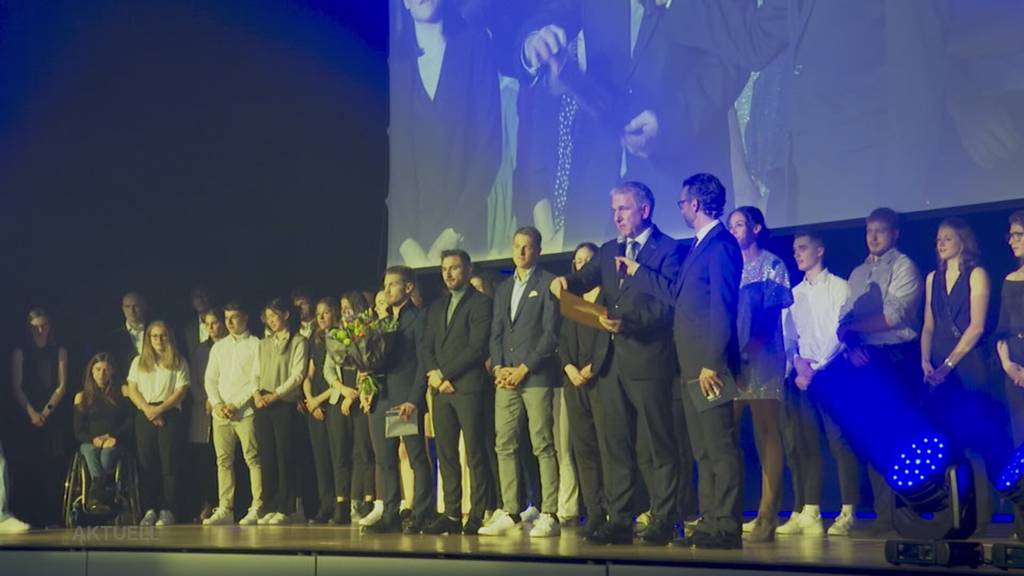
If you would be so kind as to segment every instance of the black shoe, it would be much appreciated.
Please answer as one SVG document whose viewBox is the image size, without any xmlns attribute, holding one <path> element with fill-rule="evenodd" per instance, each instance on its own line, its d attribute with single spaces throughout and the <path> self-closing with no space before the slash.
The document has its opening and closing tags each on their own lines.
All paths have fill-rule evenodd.
<svg viewBox="0 0 1024 576">
<path fill-rule="evenodd" d="M 367 501 L 363 500 L 356 504 L 356 513 L 360 518 L 364 518 L 372 512 L 375 504 L 371 501 Z"/>
<path fill-rule="evenodd" d="M 580 528 L 579 535 L 585 539 L 589 539 L 607 523 L 607 520 L 604 514 L 600 515 L 589 516 L 585 524 Z"/>
<path fill-rule="evenodd" d="M 628 524 L 617 524 L 612 522 L 608 522 L 590 536 L 588 540 L 596 544 L 632 544 L 633 540 L 633 535 L 632 526 Z"/>
<path fill-rule="evenodd" d="M 675 537 L 675 532 L 672 526 L 663 520 L 655 519 L 650 522 L 643 532 L 639 534 L 639 539 L 643 544 L 650 545 L 664 546 L 669 544 Z"/>
<path fill-rule="evenodd" d="M 462 533 L 462 525 L 459 519 L 450 518 L 448 515 L 443 514 L 436 517 L 436 519 L 423 529 L 423 533 L 436 535 L 445 534 L 449 534 L 453 535 Z"/>
<path fill-rule="evenodd" d="M 408 508 L 404 508 L 400 510 L 399 515 L 400 519 L 404 521 L 409 520 L 412 516 L 412 510 Z"/>
<path fill-rule="evenodd" d="M 330 525 L 335 525 L 342 526 L 351 524 L 351 508 L 348 502 L 338 502 L 335 507 L 333 514 L 330 520 Z"/>
<path fill-rule="evenodd" d="M 403 529 L 404 534 L 414 535 L 423 533 L 430 523 L 422 518 L 410 516 L 407 522 L 405 522 Z"/>
<path fill-rule="evenodd" d="M 332 511 L 328 509 L 321 509 L 316 515 L 308 519 L 308 525 L 318 525 L 327 524 L 331 520 L 332 516 Z"/>
<path fill-rule="evenodd" d="M 466 522 L 462 530 L 463 534 L 470 535 L 478 535 L 479 530 L 483 527 L 483 522 L 481 518 L 470 517 Z"/>
<path fill-rule="evenodd" d="M 401 533 L 402 531 L 401 519 L 395 514 L 390 515 L 386 514 L 377 523 L 363 528 L 364 533 L 371 534 L 380 534 Z"/>
<path fill-rule="evenodd" d="M 742 549 L 743 545 L 741 534 L 738 531 L 734 533 L 719 533 L 711 536 L 705 540 L 697 543 L 696 547 L 703 549 L 729 550 Z"/>
<path fill-rule="evenodd" d="M 714 537 L 703 529 L 695 529 L 685 536 L 678 542 L 678 546 L 689 548 L 698 548 L 703 547 Z"/>
</svg>

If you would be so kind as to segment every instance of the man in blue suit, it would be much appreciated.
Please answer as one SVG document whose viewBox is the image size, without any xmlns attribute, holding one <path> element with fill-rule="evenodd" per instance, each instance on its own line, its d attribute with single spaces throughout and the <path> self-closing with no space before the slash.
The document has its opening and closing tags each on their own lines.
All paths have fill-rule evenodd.
<svg viewBox="0 0 1024 576">
<path fill-rule="evenodd" d="M 653 519 L 639 537 L 644 543 L 666 545 L 674 536 L 672 526 L 676 513 L 675 500 L 680 480 L 671 410 L 673 377 L 671 304 L 642 291 L 617 263 L 616 256 L 628 256 L 666 277 L 675 277 L 681 265 L 681 254 L 676 241 L 663 233 L 653 223 L 654 195 L 644 183 L 626 181 L 611 190 L 611 209 L 620 237 L 603 244 L 594 258 L 579 271 L 567 277 L 556 278 L 551 284 L 551 291 L 559 298 L 564 290 L 581 295 L 600 285 L 608 306 L 608 314 L 600 319 L 606 332 L 597 346 L 592 364 L 597 374 L 607 441 L 608 475 L 605 488 L 608 502 L 609 522 L 589 536 L 592 541 L 609 544 L 627 544 L 632 542 L 631 501 L 640 478 L 637 472 L 636 433 L 639 426 L 649 435 L 652 466 L 650 496 Z"/>
<path fill-rule="evenodd" d="M 518 229 L 513 236 L 514 275 L 496 289 L 490 336 L 490 354 L 494 368 L 496 449 L 504 510 L 498 510 L 480 531 L 480 535 L 502 535 L 513 529 L 519 521 L 518 445 L 524 410 L 534 453 L 538 460 L 542 495 L 541 514 L 529 531 L 531 537 L 559 536 L 560 528 L 557 518 L 559 479 L 553 432 L 553 388 L 558 384 L 559 372 L 556 350 L 559 332 L 559 315 L 557 302 L 546 288 L 554 278 L 552 274 L 536 267 L 542 241 L 540 232 L 531 225 Z"/>
</svg>

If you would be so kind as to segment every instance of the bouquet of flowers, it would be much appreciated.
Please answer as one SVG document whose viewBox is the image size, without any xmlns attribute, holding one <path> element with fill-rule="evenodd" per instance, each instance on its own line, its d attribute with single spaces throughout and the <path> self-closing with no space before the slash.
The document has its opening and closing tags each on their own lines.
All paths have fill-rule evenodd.
<svg viewBox="0 0 1024 576">
<path fill-rule="evenodd" d="M 361 396 L 373 396 L 379 392 L 379 384 L 373 373 L 380 371 L 394 333 L 398 330 L 398 318 L 377 318 L 372 310 L 367 310 L 342 326 L 331 330 L 326 334 L 327 350 L 339 365 L 347 365 L 355 367 L 359 374 L 356 388 Z"/>
</svg>

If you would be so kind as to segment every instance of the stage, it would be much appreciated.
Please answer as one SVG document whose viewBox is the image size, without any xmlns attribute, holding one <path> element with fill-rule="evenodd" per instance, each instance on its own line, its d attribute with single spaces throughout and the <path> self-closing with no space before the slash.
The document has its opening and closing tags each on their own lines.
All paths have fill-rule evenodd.
<svg viewBox="0 0 1024 576">
<path fill-rule="evenodd" d="M 743 551 L 709 551 L 670 546 L 596 546 L 578 538 L 572 529 L 565 529 L 560 538 L 530 540 L 524 533 L 509 537 L 450 536 L 360 535 L 357 529 L 346 527 L 258 527 L 181 525 L 161 528 L 107 527 L 36 531 L 21 535 L 0 535 L 0 575 L 25 576 L 33 574 L 157 576 L 183 573 L 195 576 L 237 574 L 279 576 L 285 574 L 403 576 L 506 574 L 588 576 L 637 576 L 783 573 L 788 574 L 869 574 L 936 571 L 885 563 L 883 539 L 860 537 L 839 538 L 779 537 L 775 543 L 745 544 Z M 1009 525 L 994 525 L 989 533 L 1003 538 L 985 538 L 986 558 L 992 542 L 1008 542 Z M 939 568 L 943 574 L 1000 572 L 988 565 L 977 568 Z"/>
</svg>

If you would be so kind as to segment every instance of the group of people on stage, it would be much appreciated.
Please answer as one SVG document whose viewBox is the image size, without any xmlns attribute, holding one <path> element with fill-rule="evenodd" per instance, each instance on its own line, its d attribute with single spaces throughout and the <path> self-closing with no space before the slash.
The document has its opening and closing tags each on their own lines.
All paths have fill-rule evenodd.
<svg viewBox="0 0 1024 576">
<path fill-rule="evenodd" d="M 923 278 L 916 264 L 897 249 L 900 217 L 890 209 L 876 209 L 866 218 L 867 257 L 846 280 L 828 272 L 824 239 L 813 230 L 795 233 L 792 254 L 804 279 L 794 286 L 783 260 L 763 247 L 769 227 L 758 208 L 740 207 L 725 215 L 726 189 L 714 175 L 699 173 L 683 181 L 676 205 L 685 223 L 697 235 L 688 249 L 654 225 L 655 194 L 642 182 L 622 182 L 610 191 L 611 214 L 619 236 L 600 245 L 583 243 L 574 251 L 570 274 L 556 276 L 538 266 L 543 237 L 534 226 L 520 227 L 511 238 L 514 272 L 491 292 L 463 250 L 444 250 L 439 262 L 445 293 L 424 307 L 411 268 L 390 266 L 374 299 L 358 291 L 316 300 L 302 290 L 261 307 L 262 338 L 253 333 L 250 311 L 236 301 L 214 308 L 205 290 L 193 290 L 194 320 L 181 329 L 182 349 L 167 322 L 151 320 L 142 295 L 128 292 L 121 301 L 125 324 L 87 361 L 81 390 L 68 399 L 68 352 L 57 343 L 49 313 L 37 307 L 27 315 L 28 339 L 12 356 L 12 386 L 25 423 L 16 443 L 33 454 L 32 465 L 15 471 L 19 499 L 30 499 L 36 525 L 51 524 L 58 501 L 50 490 L 66 468 L 59 446 L 70 425 L 91 478 L 87 507 L 107 506 L 117 460 L 131 450 L 138 465 L 144 526 L 175 524 L 175 513 L 198 517 L 203 524 L 282 525 L 303 521 L 303 479 L 315 474 L 319 507 L 309 523 L 359 524 L 369 533 L 559 536 L 562 521 L 586 516 L 579 534 L 598 544 L 666 544 L 677 538 L 676 524 L 690 519 L 683 542 L 699 548 L 732 549 L 779 534 L 823 535 L 821 433 L 825 434 L 838 465 L 842 508 L 826 533 L 847 536 L 853 526 L 863 464 L 844 437 L 844 429 L 806 393 L 819 382 L 869 368 L 891 374 L 940 426 L 950 423 L 948 400 L 979 393 L 999 407 L 985 417 L 1011 427 L 1016 442 L 1024 437 L 1024 210 L 1012 214 L 1007 240 L 1022 266 L 1004 279 L 998 328 L 985 325 L 992 286 L 971 228 L 958 217 L 943 220 L 936 234 L 937 269 Z M 357 368 L 328 351 L 329 332 L 358 320 L 369 309 L 396 326 L 372 394 L 360 388 Z M 750 407 L 761 468 L 761 498 L 755 520 L 741 524 L 742 466 L 738 421 Z M 605 308 L 592 326 L 561 317 L 558 299 L 570 292 Z M 961 447 L 992 465 L 994 445 L 1008 452 L 1009 434 L 1001 446 L 999 438 L 959 435 Z M 788 521 L 779 526 L 784 462 L 791 468 L 796 505 Z M 876 508 L 883 525 L 891 518 L 887 483 L 872 469 Z M 1006 380 L 1005 397 L 989 367 L 984 336 L 991 335 Z M 387 431 L 396 416 L 416 430 L 400 438 Z M 236 481 L 248 478 L 250 500 L 236 496 Z M 23 522 L 3 518 L 0 527 L 24 529 Z M 235 468 L 235 453 L 240 450 L 248 475 Z M 403 490 L 403 467 L 412 473 L 411 489 Z M 7 490 L 0 483 L 0 511 Z"/>
</svg>

